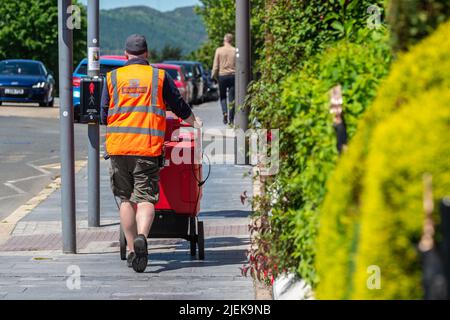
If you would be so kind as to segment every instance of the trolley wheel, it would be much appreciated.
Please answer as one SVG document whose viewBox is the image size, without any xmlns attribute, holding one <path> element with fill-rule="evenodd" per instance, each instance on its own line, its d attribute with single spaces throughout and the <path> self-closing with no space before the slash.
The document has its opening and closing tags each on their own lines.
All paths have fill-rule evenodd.
<svg viewBox="0 0 450 320">
<path fill-rule="evenodd" d="M 191 217 L 189 220 L 190 226 L 190 253 L 192 257 L 196 256 L 196 249 L 197 241 L 197 237 L 195 233 L 196 227 L 196 219 Z"/>
<path fill-rule="evenodd" d="M 119 240 L 120 248 L 120 256 L 121 260 L 125 260 L 127 259 L 126 254 L 127 241 L 126 240 L 125 234 L 124 234 L 122 226 L 120 226 L 120 236 Z"/>
<path fill-rule="evenodd" d="M 204 260 L 205 258 L 205 243 L 204 230 L 204 226 L 202 221 L 199 221 L 198 224 L 198 246 L 199 260 Z"/>
<path fill-rule="evenodd" d="M 196 243 L 195 236 L 192 237 L 194 238 L 190 240 L 190 252 L 191 256 L 196 256 Z"/>
</svg>

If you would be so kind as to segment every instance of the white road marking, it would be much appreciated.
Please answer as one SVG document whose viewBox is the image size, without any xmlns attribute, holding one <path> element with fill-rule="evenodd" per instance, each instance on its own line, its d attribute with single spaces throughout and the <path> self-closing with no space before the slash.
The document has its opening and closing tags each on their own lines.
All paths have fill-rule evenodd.
<svg viewBox="0 0 450 320">
<path fill-rule="evenodd" d="M 60 188 L 61 180 L 60 178 L 57 178 L 48 185 L 40 192 L 26 203 L 17 209 L 10 215 L 6 218 L 0 222 L 0 244 L 4 243 L 8 239 L 15 228 L 18 222 L 26 216 L 43 201 L 49 197 L 54 191 Z M 75 175 L 88 163 L 84 160 L 79 160 L 75 162 Z M 40 160 L 36 160 L 35 162 Z"/>
<path fill-rule="evenodd" d="M 34 164 L 34 163 L 45 160 L 49 160 L 54 159 L 59 157 L 57 156 L 52 156 L 54 157 L 47 158 L 43 158 L 31 161 L 32 162 L 27 162 L 26 165 L 40 172 L 41 174 L 13 180 L 10 180 L 4 183 L 3 184 L 7 187 L 13 190 L 16 194 L 0 197 L 0 201 L 3 200 L 21 196 L 28 193 L 28 192 L 16 186 L 15 184 L 21 182 L 32 180 L 49 176 L 52 173 L 49 171 L 44 169 L 44 167 L 48 167 L 50 165 L 42 166 L 38 166 Z"/>
</svg>

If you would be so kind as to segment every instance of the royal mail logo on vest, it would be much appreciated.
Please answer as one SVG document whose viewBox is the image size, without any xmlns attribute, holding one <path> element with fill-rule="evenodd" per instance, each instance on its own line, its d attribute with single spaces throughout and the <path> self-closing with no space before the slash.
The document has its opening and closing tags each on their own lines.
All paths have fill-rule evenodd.
<svg viewBox="0 0 450 320">
<path fill-rule="evenodd" d="M 124 86 L 122 89 L 122 94 L 131 95 L 129 96 L 137 97 L 142 94 L 143 94 L 147 93 L 148 89 L 147 87 L 141 87 L 140 84 L 140 80 L 138 79 L 133 79 L 129 80 L 128 86 Z"/>
</svg>

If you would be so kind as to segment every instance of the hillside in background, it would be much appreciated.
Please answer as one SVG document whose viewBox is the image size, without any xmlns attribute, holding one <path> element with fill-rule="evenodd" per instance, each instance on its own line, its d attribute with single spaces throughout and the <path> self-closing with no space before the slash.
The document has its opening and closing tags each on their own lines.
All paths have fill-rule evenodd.
<svg viewBox="0 0 450 320">
<path fill-rule="evenodd" d="M 145 6 L 134 6 L 107 10 L 101 10 L 100 19 L 100 31 L 102 54 L 122 54 L 126 37 L 131 34 L 138 33 L 145 35 L 150 49 L 154 50 L 161 51 L 165 45 L 182 48 L 182 54 L 187 54 L 199 48 L 203 42 L 208 38 L 205 29 L 202 19 L 194 11 L 194 7 L 185 7 L 166 12 L 162 12 Z"/>
</svg>

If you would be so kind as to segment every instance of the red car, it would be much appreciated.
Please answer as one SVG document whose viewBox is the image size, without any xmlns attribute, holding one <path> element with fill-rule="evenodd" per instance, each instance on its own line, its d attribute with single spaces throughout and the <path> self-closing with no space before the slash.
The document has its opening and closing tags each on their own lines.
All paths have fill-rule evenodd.
<svg viewBox="0 0 450 320">
<path fill-rule="evenodd" d="M 192 94 L 192 89 L 190 86 L 190 82 L 186 81 L 185 74 L 183 67 L 178 65 L 175 65 L 158 63 L 151 65 L 157 68 L 165 70 L 173 79 L 183 98 L 187 103 L 191 104 L 193 99 Z"/>
</svg>

